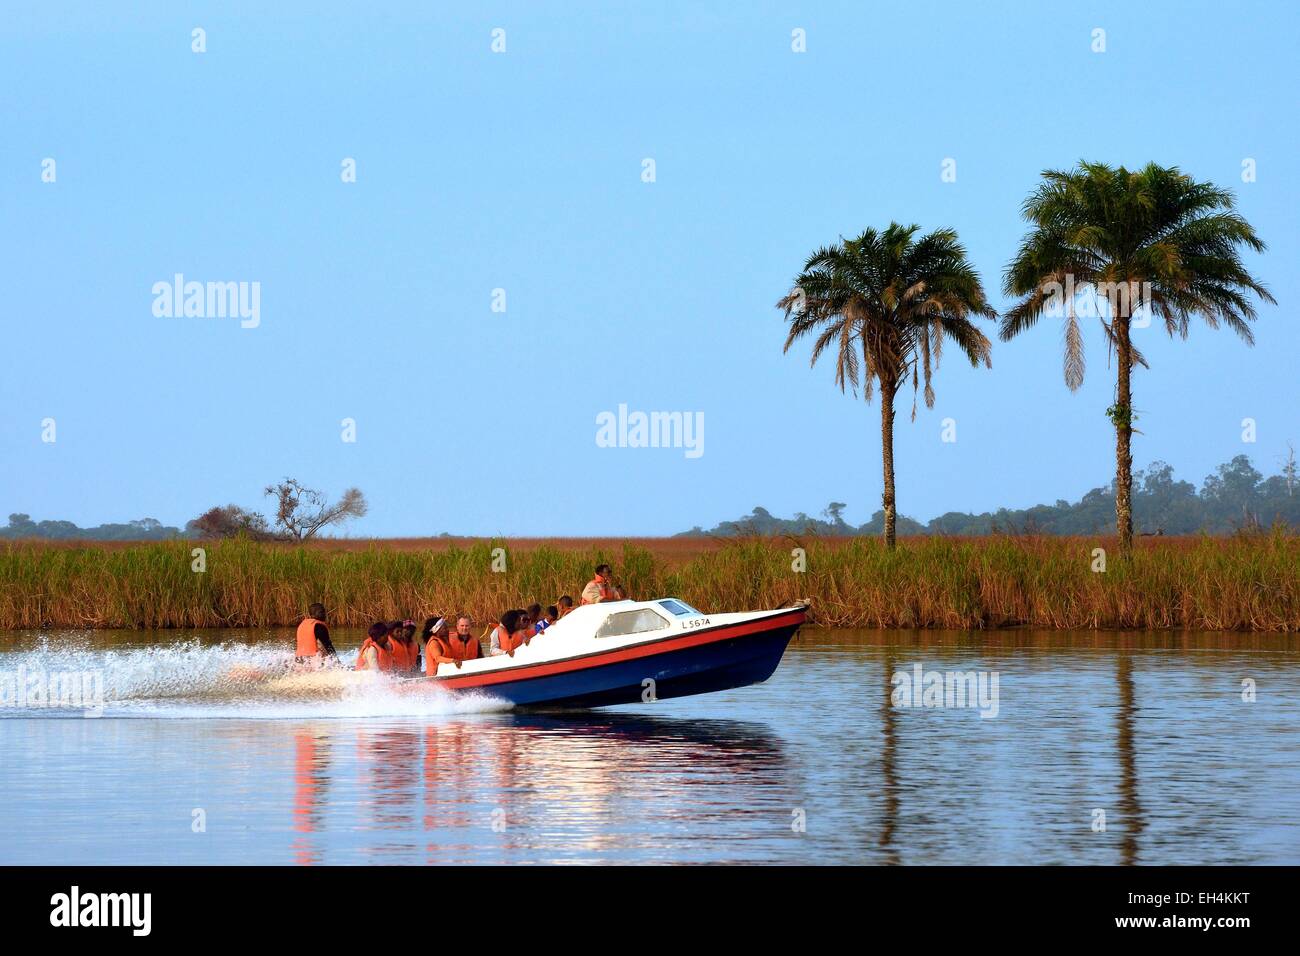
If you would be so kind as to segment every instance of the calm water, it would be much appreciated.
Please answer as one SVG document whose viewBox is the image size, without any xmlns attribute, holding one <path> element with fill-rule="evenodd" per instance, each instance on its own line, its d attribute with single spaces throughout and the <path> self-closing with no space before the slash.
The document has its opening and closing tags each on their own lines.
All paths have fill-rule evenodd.
<svg viewBox="0 0 1300 956">
<path fill-rule="evenodd" d="M 361 674 L 305 681 L 264 676 L 285 659 L 288 637 L 226 632 L 220 638 L 154 633 L 0 633 L 0 794 L 0 864 L 157 863 L 660 863 L 717 862 L 970 864 L 977 863 L 1300 863 L 1300 641 L 1278 636 L 884 633 L 804 630 L 772 680 L 763 685 L 710 696 L 562 716 L 515 715 L 481 699 L 417 699 Z M 891 705 L 892 675 L 922 670 L 996 673 L 981 707 Z M 101 681 L 104 710 L 98 720 L 16 696 L 18 680 L 57 673 Z M 1242 700 L 1247 680 L 1254 682 L 1255 701 Z"/>
</svg>

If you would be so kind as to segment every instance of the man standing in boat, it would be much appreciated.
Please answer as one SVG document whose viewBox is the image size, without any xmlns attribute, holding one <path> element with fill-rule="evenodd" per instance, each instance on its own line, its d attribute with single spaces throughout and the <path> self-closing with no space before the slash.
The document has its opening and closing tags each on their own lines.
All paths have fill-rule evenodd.
<svg viewBox="0 0 1300 956">
<path fill-rule="evenodd" d="M 310 661 L 318 664 L 327 661 L 337 662 L 337 655 L 331 641 L 326 623 L 326 611 L 324 605 L 318 602 L 310 605 L 306 616 L 298 626 L 296 634 L 296 659 L 299 664 Z"/>
<path fill-rule="evenodd" d="M 596 566 L 594 579 L 586 584 L 581 593 L 581 601 L 583 605 L 615 600 L 615 586 L 612 579 L 612 570 L 607 563 Z"/>
</svg>

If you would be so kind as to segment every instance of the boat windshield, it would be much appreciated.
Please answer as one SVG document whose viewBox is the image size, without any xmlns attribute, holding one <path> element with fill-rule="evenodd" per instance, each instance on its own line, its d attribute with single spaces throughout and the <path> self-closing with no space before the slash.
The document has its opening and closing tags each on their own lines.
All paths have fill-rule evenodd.
<svg viewBox="0 0 1300 956">
<path fill-rule="evenodd" d="M 660 605 L 674 615 L 680 617 L 695 615 L 702 613 L 678 599 L 666 599 L 659 602 Z"/>
<path fill-rule="evenodd" d="M 670 623 L 650 608 L 641 608 L 636 610 L 611 614 L 598 630 L 595 636 L 601 638 L 624 636 L 667 628 Z"/>
</svg>

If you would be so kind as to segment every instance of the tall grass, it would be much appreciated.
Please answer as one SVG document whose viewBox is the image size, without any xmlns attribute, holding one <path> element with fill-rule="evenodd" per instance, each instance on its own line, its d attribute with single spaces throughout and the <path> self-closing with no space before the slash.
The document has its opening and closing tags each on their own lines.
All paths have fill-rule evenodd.
<svg viewBox="0 0 1300 956">
<path fill-rule="evenodd" d="M 111 548 L 92 545 L 53 547 L 36 542 L 0 543 L 0 628 L 78 627 L 258 627 L 294 624 L 311 601 L 323 601 L 337 624 L 359 627 L 377 619 L 467 612 L 484 621 L 506 608 L 578 593 L 597 562 L 610 561 L 631 594 L 641 597 L 676 595 L 709 612 L 776 607 L 807 599 L 816 623 L 837 627 L 974 629 L 1003 627 L 1300 631 L 1300 537 L 1276 530 L 1265 535 L 1147 541 L 1124 563 L 1111 540 L 1078 538 L 1016 537 L 911 539 L 889 552 L 875 539 L 747 539 L 725 542 L 683 561 L 656 552 L 654 543 L 557 547 L 535 542 L 512 551 L 507 542 L 483 542 L 434 550 L 392 549 L 379 542 L 345 551 L 231 540 L 206 544 L 206 572 L 192 571 L 191 542 L 166 542 Z M 1105 547 L 1111 559 L 1104 574 L 1092 569 L 1094 547 Z M 492 571 L 496 547 L 506 548 L 506 571 Z M 794 571 L 796 546 L 806 550 L 806 572 Z"/>
</svg>

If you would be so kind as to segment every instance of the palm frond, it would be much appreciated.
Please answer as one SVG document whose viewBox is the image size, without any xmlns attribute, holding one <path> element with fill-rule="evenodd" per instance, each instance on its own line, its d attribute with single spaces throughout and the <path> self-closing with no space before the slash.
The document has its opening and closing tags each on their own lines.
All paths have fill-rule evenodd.
<svg viewBox="0 0 1300 956">
<path fill-rule="evenodd" d="M 1019 300 L 1002 317 L 999 335 L 1006 341 L 1036 324 L 1049 301 L 1045 287 L 1071 277 L 1076 289 L 1110 287 L 1140 290 L 1113 310 L 1112 321 L 1128 323 L 1141 307 L 1161 319 L 1169 335 L 1187 337 L 1192 316 L 1198 316 L 1211 327 L 1226 325 L 1249 343 L 1254 341 L 1249 324 L 1257 318 L 1253 298 L 1273 304 L 1268 289 L 1251 275 L 1241 259 L 1242 249 L 1261 253 L 1266 246 L 1236 209 L 1231 191 L 1196 181 L 1176 168 L 1150 164 L 1135 171 L 1093 162 L 1081 162 L 1072 170 L 1045 170 L 1037 188 L 1026 198 L 1021 211 L 1030 228 L 1004 273 L 1003 291 Z M 1073 314 L 1066 321 L 1064 373 L 1067 385 L 1076 389 L 1083 376 L 1082 338 Z M 1102 322 L 1112 348 L 1118 341 L 1113 327 Z M 1137 349 L 1131 349 L 1135 360 L 1146 365 Z"/>
</svg>

